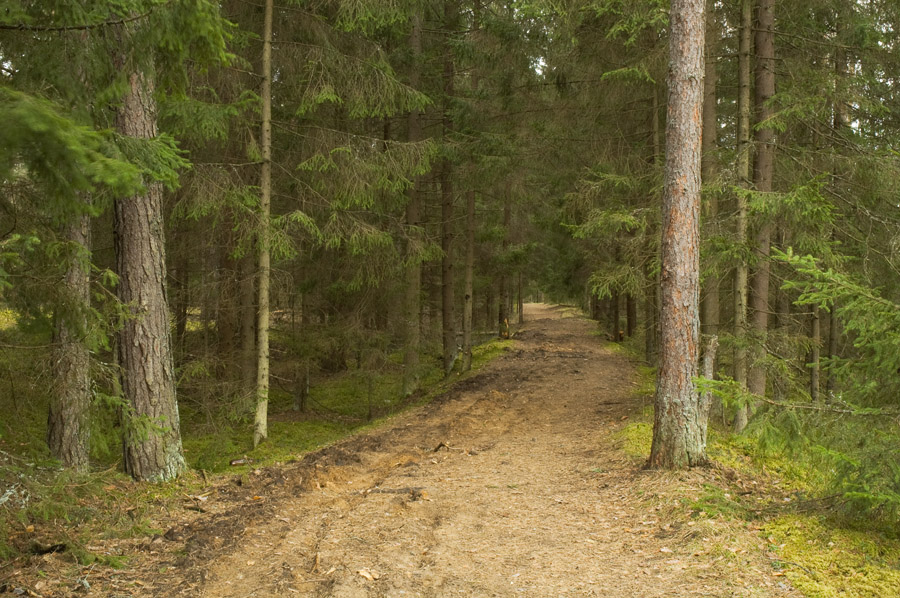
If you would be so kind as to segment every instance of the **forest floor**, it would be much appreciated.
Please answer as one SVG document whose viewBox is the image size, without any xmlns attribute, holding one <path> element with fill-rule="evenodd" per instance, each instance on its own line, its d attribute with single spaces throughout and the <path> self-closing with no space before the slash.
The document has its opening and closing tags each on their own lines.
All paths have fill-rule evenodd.
<svg viewBox="0 0 900 598">
<path fill-rule="evenodd" d="M 680 596 L 800 596 L 787 581 L 772 544 L 756 526 L 703 507 L 710 487 L 724 493 L 769 495 L 772 489 L 721 466 L 676 473 L 643 470 L 641 459 L 625 451 L 627 424 L 639 415 L 649 399 L 639 393 L 636 366 L 621 353 L 606 346 L 595 332 L 596 324 L 562 308 L 531 303 L 512 349 L 426 406 L 398 415 L 383 425 L 289 463 L 214 479 L 161 522 L 166 533 L 123 540 L 100 540 L 90 549 L 130 555 L 123 569 L 85 567 L 81 585 L 51 583 L 63 555 L 45 554 L 14 573 L 12 586 L 27 588 L 25 595 L 257 597 L 280 596 L 344 597 L 559 596 L 661 597 Z"/>
</svg>

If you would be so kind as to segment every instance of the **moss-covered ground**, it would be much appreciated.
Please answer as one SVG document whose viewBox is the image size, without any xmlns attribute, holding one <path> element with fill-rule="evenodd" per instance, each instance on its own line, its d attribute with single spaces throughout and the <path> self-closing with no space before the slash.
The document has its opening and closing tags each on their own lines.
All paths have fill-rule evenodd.
<svg viewBox="0 0 900 598">
<path fill-rule="evenodd" d="M 855 515 L 827 492 L 822 472 L 816 470 L 813 461 L 765 450 L 751 437 L 734 435 L 719 423 L 721 412 L 714 412 L 710 428 L 708 452 L 713 464 L 696 486 L 685 492 L 665 516 L 669 520 L 689 521 L 695 532 L 702 531 L 708 541 L 697 549 L 728 559 L 741 552 L 741 547 L 732 545 L 727 535 L 715 534 L 715 521 L 748 527 L 757 532 L 760 545 L 766 548 L 772 567 L 795 588 L 810 598 L 835 598 L 839 597 L 886 598 L 900 595 L 900 531 L 888 522 Z M 653 409 L 646 407 L 622 428 L 620 438 L 624 451 L 637 462 L 644 460 L 649 453 L 652 436 Z M 652 387 L 652 370 L 642 370 L 642 393 Z"/>
</svg>

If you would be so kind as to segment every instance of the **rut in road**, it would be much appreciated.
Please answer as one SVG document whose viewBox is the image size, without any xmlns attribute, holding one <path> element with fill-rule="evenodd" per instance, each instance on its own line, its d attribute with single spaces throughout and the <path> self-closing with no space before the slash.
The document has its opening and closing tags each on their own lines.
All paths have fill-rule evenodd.
<svg viewBox="0 0 900 598">
<path fill-rule="evenodd" d="M 796 594 L 771 576 L 761 555 L 734 555 L 729 561 L 698 549 L 712 527 L 660 522 L 660 506 L 650 510 L 642 496 L 651 491 L 663 505 L 668 485 L 700 486 L 704 474 L 647 472 L 622 452 L 620 431 L 626 418 L 640 410 L 642 398 L 635 393 L 635 366 L 605 346 L 593 331 L 596 325 L 563 309 L 534 303 L 526 308 L 527 323 L 511 351 L 428 407 L 398 417 L 385 427 L 327 450 L 324 457 L 285 477 L 287 490 L 269 504 L 266 516 L 237 532 L 239 539 L 208 562 L 194 560 L 194 577 L 188 576 L 175 588 L 156 585 L 158 594 L 227 597 L 290 595 L 323 597 L 568 596 L 783 596 Z"/>
</svg>

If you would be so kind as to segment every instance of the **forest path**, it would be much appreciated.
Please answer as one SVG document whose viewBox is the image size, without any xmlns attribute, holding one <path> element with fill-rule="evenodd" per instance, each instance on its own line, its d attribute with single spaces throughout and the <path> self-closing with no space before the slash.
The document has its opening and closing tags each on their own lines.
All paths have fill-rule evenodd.
<svg viewBox="0 0 900 598">
<path fill-rule="evenodd" d="M 285 595 L 322 597 L 577 596 L 643 597 L 670 596 L 794 596 L 763 556 L 764 543 L 753 530 L 714 522 L 664 521 L 667 501 L 679 504 L 678 493 L 699 492 L 707 474 L 646 472 L 622 451 L 620 430 L 640 406 L 633 363 L 605 347 L 594 333 L 595 324 L 562 308 L 533 304 L 527 306 L 525 327 L 516 337 L 515 348 L 428 406 L 397 417 L 386 426 L 327 449 L 275 475 L 258 473 L 261 482 L 245 481 L 246 502 L 269 503 L 240 517 L 225 514 L 186 531 L 185 558 L 169 580 L 155 579 L 150 593 L 222 598 Z M 722 546 L 721 552 L 703 549 L 704 542 Z"/>
</svg>

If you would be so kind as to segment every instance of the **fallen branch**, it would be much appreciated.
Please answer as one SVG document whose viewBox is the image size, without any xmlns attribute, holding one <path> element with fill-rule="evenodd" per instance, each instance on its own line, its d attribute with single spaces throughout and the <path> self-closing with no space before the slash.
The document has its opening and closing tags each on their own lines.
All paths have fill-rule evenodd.
<svg viewBox="0 0 900 598">
<path fill-rule="evenodd" d="M 754 395 L 754 399 L 776 406 L 789 409 L 793 408 L 828 412 L 861 416 L 862 415 L 878 416 L 891 415 L 900 415 L 900 411 L 887 410 L 883 409 L 872 409 L 862 410 L 836 407 L 825 404 L 803 403 L 789 403 L 777 401 L 760 396 Z"/>
<path fill-rule="evenodd" d="M 440 442 L 433 450 L 432 452 L 437 452 L 442 448 L 446 448 L 447 450 L 451 450 L 465 452 L 465 449 L 453 447 L 443 442 Z"/>
</svg>

